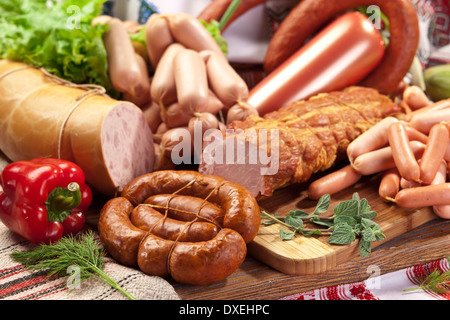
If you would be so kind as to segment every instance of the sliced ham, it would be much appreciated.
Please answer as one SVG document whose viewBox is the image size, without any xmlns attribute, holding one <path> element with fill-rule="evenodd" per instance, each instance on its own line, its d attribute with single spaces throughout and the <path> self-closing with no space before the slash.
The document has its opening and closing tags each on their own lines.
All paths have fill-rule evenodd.
<svg viewBox="0 0 450 320">
<path fill-rule="evenodd" d="M 200 173 L 220 176 L 230 181 L 243 185 L 257 198 L 271 197 L 275 190 L 292 184 L 306 181 L 316 172 L 329 169 L 338 161 L 344 157 L 348 144 L 363 132 L 385 117 L 400 112 L 400 107 L 386 96 L 379 94 L 376 90 L 362 87 L 351 87 L 344 90 L 317 95 L 307 100 L 297 101 L 261 117 L 253 115 L 242 121 L 234 121 L 223 131 L 205 137 L 201 162 L 199 168 Z"/>
</svg>

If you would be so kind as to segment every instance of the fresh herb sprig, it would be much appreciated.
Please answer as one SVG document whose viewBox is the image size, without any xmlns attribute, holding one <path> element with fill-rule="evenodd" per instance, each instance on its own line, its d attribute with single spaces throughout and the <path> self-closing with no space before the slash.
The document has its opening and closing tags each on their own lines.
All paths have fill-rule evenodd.
<svg viewBox="0 0 450 320">
<path fill-rule="evenodd" d="M 104 263 L 105 252 L 96 240 L 92 231 L 88 231 L 80 235 L 78 239 L 73 236 L 65 236 L 58 241 L 52 244 L 42 244 L 33 249 L 26 251 L 14 251 L 10 256 L 17 262 L 22 263 L 25 267 L 35 270 L 48 270 L 48 277 L 55 275 L 60 276 L 68 276 L 67 271 L 70 267 L 75 265 L 80 268 L 80 282 L 89 278 L 96 278 L 101 280 L 113 288 L 118 290 L 131 300 L 136 300 L 133 296 L 122 288 L 103 271 L 105 262 Z"/>
<path fill-rule="evenodd" d="M 446 294 L 450 293 L 450 270 L 444 272 L 440 272 L 436 267 L 430 274 L 423 276 L 416 276 L 415 279 L 421 284 L 417 287 L 403 290 L 406 292 L 409 291 L 422 290 L 426 290 L 434 292 L 440 294 Z M 447 257 L 450 264 L 450 256 Z"/>
<path fill-rule="evenodd" d="M 329 210 L 331 197 L 329 194 L 323 195 L 319 200 L 313 212 L 309 213 L 298 209 L 292 210 L 285 216 L 281 216 L 276 213 L 273 215 L 261 210 L 261 215 L 264 225 L 278 223 L 288 228 L 289 230 L 280 229 L 280 238 L 284 240 L 291 240 L 296 233 L 304 236 L 321 235 L 325 235 L 329 236 L 328 242 L 331 244 L 344 245 L 349 244 L 359 237 L 359 252 L 361 257 L 367 257 L 371 252 L 371 242 L 385 240 L 385 236 L 379 225 L 371 220 L 378 215 L 369 205 L 367 199 L 360 199 L 358 193 L 354 193 L 351 199 L 340 202 L 333 208 L 333 215 L 329 217 L 321 217 L 319 216 Z M 304 221 L 308 221 L 327 228 L 316 229 L 304 228 Z"/>
</svg>

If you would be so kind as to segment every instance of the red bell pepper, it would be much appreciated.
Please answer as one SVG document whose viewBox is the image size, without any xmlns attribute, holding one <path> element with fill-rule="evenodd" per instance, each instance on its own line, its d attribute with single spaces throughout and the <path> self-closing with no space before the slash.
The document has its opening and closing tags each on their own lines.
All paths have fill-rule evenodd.
<svg viewBox="0 0 450 320">
<path fill-rule="evenodd" d="M 44 243 L 48 244 L 56 242 L 64 235 L 78 233 L 84 227 L 86 219 L 86 212 L 92 201 L 92 191 L 85 183 L 85 174 L 79 166 L 69 161 L 50 158 L 39 158 L 28 161 L 17 161 L 6 166 L 0 176 L 0 184 L 3 190 L 0 194 L 0 220 L 11 230 L 34 243 Z"/>
</svg>

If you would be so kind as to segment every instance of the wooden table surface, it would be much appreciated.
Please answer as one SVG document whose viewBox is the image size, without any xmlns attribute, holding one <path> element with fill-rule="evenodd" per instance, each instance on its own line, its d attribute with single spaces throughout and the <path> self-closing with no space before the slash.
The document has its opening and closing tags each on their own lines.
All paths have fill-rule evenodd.
<svg viewBox="0 0 450 320">
<path fill-rule="evenodd" d="M 208 285 L 200 286 L 187 285 L 171 282 L 181 299 L 186 300 L 276 300 L 292 294 L 299 293 L 322 287 L 361 281 L 367 279 L 372 275 L 369 267 L 377 266 L 380 274 L 384 274 L 415 265 L 434 260 L 444 258 L 450 255 L 450 220 L 446 220 L 437 218 L 406 233 L 391 240 L 387 241 L 373 249 L 371 254 L 365 258 L 355 258 L 321 274 L 302 276 L 284 274 L 262 263 L 250 256 L 246 258 L 243 264 L 230 276 L 225 280 Z M 0 168 L 7 164 L 0 154 Z"/>
<path fill-rule="evenodd" d="M 267 266 L 253 258 L 248 256 L 236 272 L 223 281 L 205 286 L 196 286 L 173 283 L 172 284 L 182 300 L 276 300 L 289 295 L 323 287 L 361 281 L 369 278 L 372 274 L 369 270 L 373 270 L 372 266 L 376 266 L 381 275 L 415 265 L 434 260 L 444 258 L 450 255 L 450 221 L 437 218 L 402 235 L 386 242 L 373 249 L 372 253 L 366 258 L 357 258 L 337 266 L 333 269 L 317 275 L 297 276 L 287 275 Z"/>
</svg>

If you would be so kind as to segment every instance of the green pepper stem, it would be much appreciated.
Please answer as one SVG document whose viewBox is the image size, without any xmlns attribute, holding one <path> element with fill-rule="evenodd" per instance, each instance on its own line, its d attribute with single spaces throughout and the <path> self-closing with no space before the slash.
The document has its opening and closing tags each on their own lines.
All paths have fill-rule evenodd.
<svg viewBox="0 0 450 320">
<path fill-rule="evenodd" d="M 64 211 L 73 209 L 77 207 L 81 204 L 81 200 L 82 196 L 81 194 L 80 187 L 76 182 L 72 182 L 67 186 L 67 190 L 70 192 L 70 196 L 63 195 L 59 195 L 54 197 L 51 202 L 51 206 L 55 209 L 59 211 Z"/>
<path fill-rule="evenodd" d="M 241 0 L 233 0 L 233 1 L 229 6 L 222 17 L 219 23 L 219 29 L 222 30 L 229 20 L 234 12 L 240 4 L 241 2 Z"/>
</svg>

